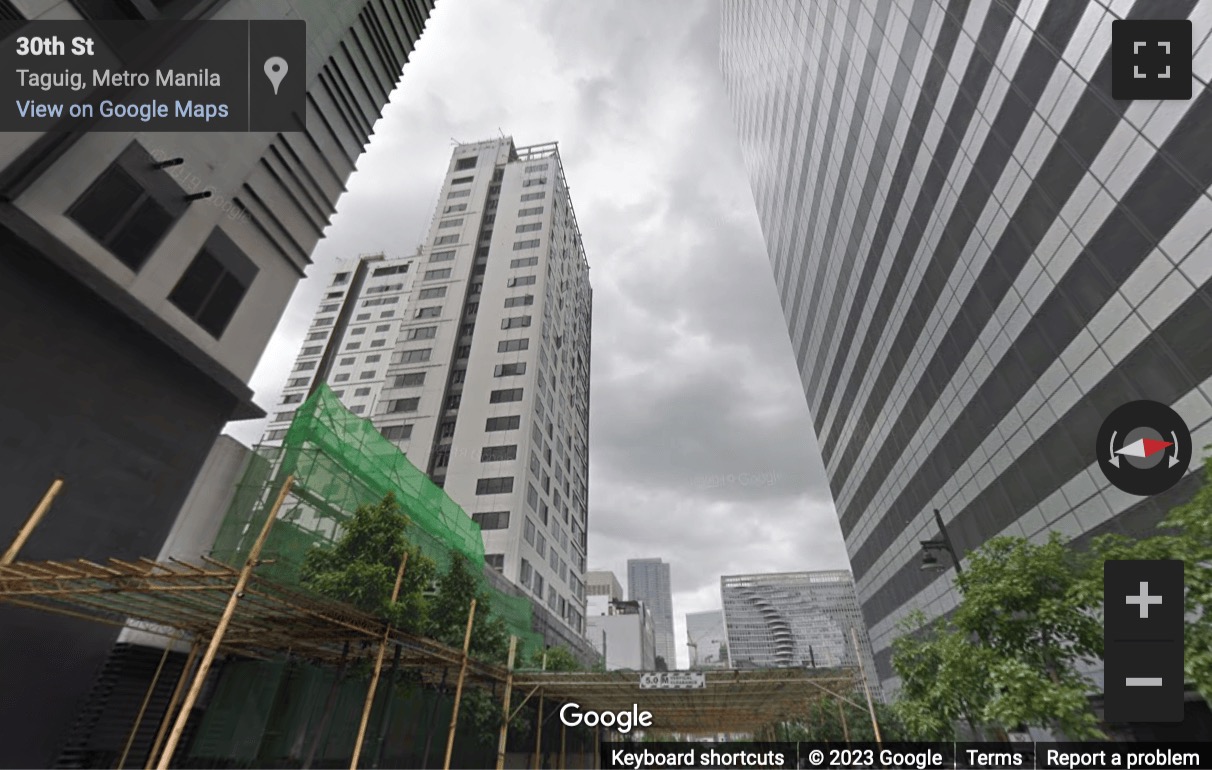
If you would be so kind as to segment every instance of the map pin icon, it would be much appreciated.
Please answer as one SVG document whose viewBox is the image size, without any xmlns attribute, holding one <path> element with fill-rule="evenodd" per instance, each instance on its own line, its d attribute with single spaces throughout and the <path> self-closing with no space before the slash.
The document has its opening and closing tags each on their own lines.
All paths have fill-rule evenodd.
<svg viewBox="0 0 1212 770">
<path fill-rule="evenodd" d="M 277 95 L 280 84 L 287 73 L 288 69 L 288 64 L 283 58 L 275 56 L 269 58 L 265 61 L 264 68 L 265 73 L 273 86 L 275 95 Z"/>
</svg>

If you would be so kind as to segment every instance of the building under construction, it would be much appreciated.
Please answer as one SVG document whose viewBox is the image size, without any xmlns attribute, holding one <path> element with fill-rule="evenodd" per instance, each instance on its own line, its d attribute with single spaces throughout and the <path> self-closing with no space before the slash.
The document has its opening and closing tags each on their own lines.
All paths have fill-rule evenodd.
<svg viewBox="0 0 1212 770">
<path fill-rule="evenodd" d="M 62 486 L 56 482 L 0 563 L 0 602 L 139 629 L 166 640 L 161 648 L 129 644 L 116 648 L 60 759 L 60 767 L 188 767 L 501 766 L 511 753 L 561 766 L 591 766 L 596 734 L 563 729 L 551 716 L 560 702 L 574 699 L 587 709 L 624 710 L 641 697 L 637 672 L 559 673 L 528 670 L 520 664 L 549 643 L 537 630 L 530 600 L 501 590 L 485 569 L 478 526 L 368 422 L 348 412 L 323 386 L 299 410 L 282 446 L 255 452 L 234 492 L 210 556 L 191 562 L 174 560 L 22 562 L 13 559 Z M 494 665 L 469 659 L 467 646 L 476 612 L 472 602 L 462 651 L 394 629 L 377 618 L 301 587 L 301 570 L 308 551 L 334 543 L 357 507 L 379 501 L 392 492 L 414 524 L 408 538 L 443 569 L 457 551 L 480 570 L 481 590 L 514 639 L 509 666 Z M 641 698 L 665 731 L 689 733 L 745 732 L 800 714 L 816 699 L 854 697 L 857 681 L 852 670 L 712 671 L 700 690 L 645 690 Z M 525 730 L 487 730 L 458 705 L 467 688 L 490 692 L 495 715 L 525 713 Z"/>
</svg>

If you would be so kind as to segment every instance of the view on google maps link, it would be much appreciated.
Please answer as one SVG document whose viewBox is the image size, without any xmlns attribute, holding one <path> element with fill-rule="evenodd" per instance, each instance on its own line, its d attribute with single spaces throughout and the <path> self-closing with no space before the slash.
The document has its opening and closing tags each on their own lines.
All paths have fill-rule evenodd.
<svg viewBox="0 0 1212 770">
<path fill-rule="evenodd" d="M 0 0 L 0 751 L 0 769 L 510 768 L 1111 769 L 1212 768 L 1212 0 Z"/>
</svg>

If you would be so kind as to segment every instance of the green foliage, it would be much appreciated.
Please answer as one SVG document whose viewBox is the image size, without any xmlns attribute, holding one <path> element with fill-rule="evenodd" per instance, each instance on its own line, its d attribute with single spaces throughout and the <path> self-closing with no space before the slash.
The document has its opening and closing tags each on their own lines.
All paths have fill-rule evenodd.
<svg viewBox="0 0 1212 770">
<path fill-rule="evenodd" d="M 1071 739 L 1103 738 L 1086 697 L 1094 685 L 1077 671 L 1082 662 L 1100 660 L 1103 652 L 1102 625 L 1097 612 L 1099 605 L 1089 589 L 1088 579 L 1094 560 L 1071 550 L 1055 532 L 1043 545 L 1013 537 L 993 538 L 969 556 L 969 567 L 956 581 L 963 597 L 950 620 L 922 628 L 923 616 L 912 619 L 918 630 L 895 641 L 893 662 L 904 687 L 895 709 L 915 739 L 954 740 L 954 726 L 962 721 L 977 735 L 983 726 L 1035 725 L 1061 731 Z"/>
<path fill-rule="evenodd" d="M 654 667 L 656 671 L 661 672 L 665 672 L 669 670 L 667 662 L 663 656 L 657 655 L 655 659 Z"/>
<path fill-rule="evenodd" d="M 584 670 L 584 668 L 571 652 L 564 647 L 554 646 L 546 650 L 547 656 L 545 670 L 556 672 L 571 672 Z M 543 650 L 535 650 L 531 656 L 529 662 L 529 667 L 536 669 L 543 668 Z"/>
<path fill-rule="evenodd" d="M 307 553 L 302 570 L 303 585 L 319 594 L 345 602 L 390 622 L 397 627 L 412 632 L 420 632 L 427 627 L 427 609 L 424 592 L 431 583 L 435 569 L 434 563 L 409 542 L 407 536 L 408 520 L 393 495 L 389 494 L 377 504 L 360 506 L 346 524 L 340 539 L 328 548 L 316 548 Z M 398 600 L 393 604 L 390 599 L 400 561 L 406 554 L 408 559 Z"/>
<path fill-rule="evenodd" d="M 509 635 L 504 621 L 493 613 L 489 594 L 481 588 L 481 583 L 470 567 L 469 561 L 461 553 L 453 552 L 449 569 L 438 579 L 437 592 L 429 601 L 429 636 L 452 647 L 462 648 L 472 598 L 476 599 L 476 611 L 472 627 L 469 654 L 477 660 L 501 664 L 507 661 Z"/>
<path fill-rule="evenodd" d="M 927 625 L 922 612 L 914 612 L 901 625 L 902 635 L 893 642 L 892 665 L 903 681 L 899 697 L 893 708 L 911 740 L 956 740 L 956 723 L 965 723 L 973 733 L 978 735 L 986 709 L 995 694 L 987 673 L 994 659 L 992 651 L 983 646 L 972 645 L 965 633 L 946 623 Z"/>
<path fill-rule="evenodd" d="M 872 725 L 870 712 L 861 700 L 862 696 L 856 693 L 852 697 L 853 703 L 831 698 L 812 702 L 803 717 L 794 721 L 775 723 L 758 732 L 758 736 L 769 740 L 843 743 L 848 740 L 852 742 L 875 741 L 875 733 Z M 908 740 L 907 734 L 896 712 L 886 704 L 874 703 L 874 708 L 880 729 L 881 740 L 886 742 Z"/>
<path fill-rule="evenodd" d="M 1160 534 L 1142 539 L 1134 539 L 1119 535 L 1108 535 L 1095 539 L 1091 548 L 1091 567 L 1086 576 L 1082 589 L 1092 602 L 1101 603 L 1104 597 L 1102 565 L 1105 560 L 1142 559 L 1176 559 L 1184 562 L 1184 578 L 1186 586 L 1185 607 L 1187 618 L 1185 630 L 1185 675 L 1204 698 L 1212 701 L 1212 455 L 1204 463 L 1204 484 L 1188 503 L 1173 509 L 1159 525 Z"/>
</svg>

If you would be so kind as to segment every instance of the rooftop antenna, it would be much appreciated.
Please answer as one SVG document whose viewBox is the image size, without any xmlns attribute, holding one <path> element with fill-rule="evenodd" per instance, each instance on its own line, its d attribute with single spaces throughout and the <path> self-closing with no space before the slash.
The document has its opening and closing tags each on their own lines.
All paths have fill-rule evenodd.
<svg viewBox="0 0 1212 770">
<path fill-rule="evenodd" d="M 463 144 L 462 142 L 452 137 L 451 136 L 451 141 L 452 145 L 457 146 Z"/>
</svg>

